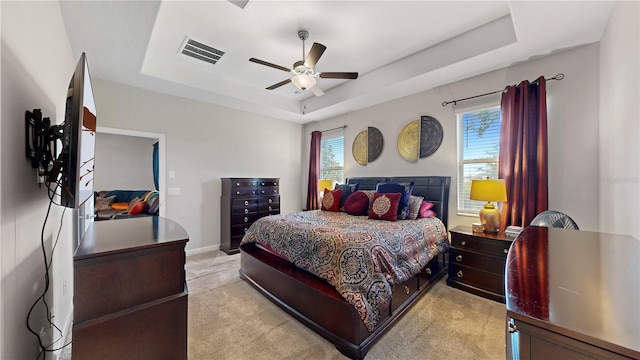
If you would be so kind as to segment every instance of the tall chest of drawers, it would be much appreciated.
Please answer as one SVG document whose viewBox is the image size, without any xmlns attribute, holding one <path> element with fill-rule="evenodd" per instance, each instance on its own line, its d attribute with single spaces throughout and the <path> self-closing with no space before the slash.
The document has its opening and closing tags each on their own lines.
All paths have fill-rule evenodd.
<svg viewBox="0 0 640 360">
<path fill-rule="evenodd" d="M 222 187 L 221 200 L 221 250 L 228 254 L 234 254 L 239 252 L 239 244 L 248 228 L 259 218 L 280 213 L 279 178 L 221 178 Z"/>
<path fill-rule="evenodd" d="M 473 233 L 471 227 L 458 226 L 450 230 L 451 236 L 451 246 L 449 254 L 449 275 L 446 284 L 495 301 L 505 302 L 504 279 L 506 257 L 513 240 L 505 236 L 504 231 L 497 234 Z"/>
</svg>

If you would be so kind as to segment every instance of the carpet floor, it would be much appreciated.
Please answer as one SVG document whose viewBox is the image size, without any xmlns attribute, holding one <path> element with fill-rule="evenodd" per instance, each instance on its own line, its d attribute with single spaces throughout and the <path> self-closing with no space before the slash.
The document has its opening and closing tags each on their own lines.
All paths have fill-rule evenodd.
<svg viewBox="0 0 640 360">
<path fill-rule="evenodd" d="M 187 257 L 186 272 L 189 292 L 188 327 L 188 355 L 190 360 L 219 359 L 346 359 L 332 344 L 303 325 L 265 298 L 247 283 L 239 278 L 240 255 L 228 256 L 221 252 L 215 252 Z M 443 278 L 373 346 L 365 358 L 370 360 L 379 359 L 505 359 L 505 305 L 446 286 Z"/>
</svg>

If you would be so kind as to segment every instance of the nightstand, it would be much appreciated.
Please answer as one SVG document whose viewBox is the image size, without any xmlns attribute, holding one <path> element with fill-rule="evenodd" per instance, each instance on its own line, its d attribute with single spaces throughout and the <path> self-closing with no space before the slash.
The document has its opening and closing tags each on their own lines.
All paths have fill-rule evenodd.
<svg viewBox="0 0 640 360">
<path fill-rule="evenodd" d="M 514 239 L 507 237 L 503 231 L 496 234 L 475 233 L 469 226 L 458 226 L 450 230 L 451 236 L 451 245 L 449 259 L 449 275 L 447 281 L 448 285 L 486 298 L 504 303 L 505 301 L 504 282 L 505 264 L 508 251 Z"/>
</svg>

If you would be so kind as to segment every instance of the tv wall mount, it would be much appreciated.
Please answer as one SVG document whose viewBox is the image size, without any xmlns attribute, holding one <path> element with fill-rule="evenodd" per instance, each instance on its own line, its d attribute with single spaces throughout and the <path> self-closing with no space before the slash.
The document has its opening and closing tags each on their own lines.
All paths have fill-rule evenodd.
<svg viewBox="0 0 640 360">
<path fill-rule="evenodd" d="M 41 109 L 35 109 L 32 111 L 26 111 L 25 116 L 25 143 L 26 157 L 31 160 L 31 166 L 37 169 L 37 183 L 40 185 L 46 182 L 55 182 L 59 173 L 60 162 L 56 160 L 58 147 L 58 140 L 63 139 L 63 125 L 51 125 L 49 116 L 43 119 Z"/>
</svg>

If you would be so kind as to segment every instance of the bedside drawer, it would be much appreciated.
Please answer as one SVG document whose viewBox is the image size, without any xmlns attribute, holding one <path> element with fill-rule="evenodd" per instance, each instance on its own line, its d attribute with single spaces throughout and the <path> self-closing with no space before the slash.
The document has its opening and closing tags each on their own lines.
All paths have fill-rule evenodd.
<svg viewBox="0 0 640 360">
<path fill-rule="evenodd" d="M 396 285 L 392 287 L 392 296 L 391 305 L 390 309 L 392 313 L 402 304 L 413 294 L 418 290 L 418 276 L 414 276 L 408 280 L 403 283 Z"/>
<path fill-rule="evenodd" d="M 489 239 L 462 234 L 452 233 L 451 240 L 451 245 L 460 249 L 477 251 L 478 252 L 488 253 L 496 256 L 500 256 L 506 258 L 511 242 L 509 241 L 504 241 Z"/>
<path fill-rule="evenodd" d="M 490 257 L 484 254 L 465 251 L 460 251 L 456 249 L 450 249 L 450 257 L 449 261 L 454 264 L 468 266 L 466 267 L 471 267 L 502 276 L 504 272 L 505 264 L 505 258 L 500 258 Z"/>
<path fill-rule="evenodd" d="M 449 270 L 450 271 L 449 276 L 453 281 L 465 283 L 472 286 L 486 290 L 499 295 L 504 295 L 504 275 L 499 275 L 452 263 L 450 263 Z"/>
</svg>

